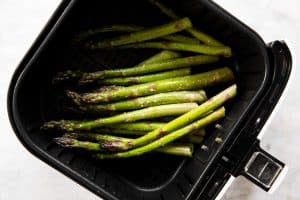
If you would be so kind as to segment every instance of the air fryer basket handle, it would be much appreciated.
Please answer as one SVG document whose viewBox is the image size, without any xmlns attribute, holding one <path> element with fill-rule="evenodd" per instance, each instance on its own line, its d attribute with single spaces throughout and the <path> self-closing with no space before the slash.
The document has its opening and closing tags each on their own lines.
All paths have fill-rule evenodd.
<svg viewBox="0 0 300 200">
<path fill-rule="evenodd" d="M 255 145 L 254 151 L 252 153 L 248 161 L 246 162 L 244 167 L 242 171 L 242 175 L 252 182 L 254 183 L 263 189 L 268 192 L 273 192 L 281 182 L 285 176 L 287 171 L 287 168 L 284 163 L 280 161 L 265 151 L 260 148 L 259 145 Z"/>
<path fill-rule="evenodd" d="M 273 192 L 281 182 L 287 172 L 287 168 L 284 163 L 280 161 L 265 151 L 260 148 L 259 141 L 262 131 L 258 136 L 258 139 L 254 142 L 248 154 L 247 158 L 242 165 L 240 173 L 242 175 L 263 189 L 268 192 Z M 282 94 L 287 84 L 289 77 L 291 73 L 292 61 L 291 53 L 288 47 L 284 41 L 275 41 L 268 44 L 269 51 L 271 60 L 269 61 L 273 67 L 273 71 L 272 76 L 270 82 L 270 86 L 263 101 L 261 111 L 258 115 L 259 116 L 256 121 L 261 123 L 256 126 L 257 130 L 262 130 L 262 129 Z"/>
</svg>

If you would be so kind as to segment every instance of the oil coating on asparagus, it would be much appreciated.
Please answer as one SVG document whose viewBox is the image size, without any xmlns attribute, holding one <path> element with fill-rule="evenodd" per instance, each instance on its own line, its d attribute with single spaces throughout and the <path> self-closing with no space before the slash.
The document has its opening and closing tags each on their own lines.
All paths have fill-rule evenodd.
<svg viewBox="0 0 300 200">
<path fill-rule="evenodd" d="M 205 33 L 193 27 L 186 30 L 188 32 L 196 38 L 198 39 L 205 44 L 213 46 L 225 46 L 220 42 L 216 40 L 216 39 Z M 174 11 L 163 4 L 158 0 L 149 0 L 149 2 L 156 6 L 161 12 L 170 18 L 174 20 L 181 18 L 174 12 Z"/>
<path fill-rule="evenodd" d="M 237 93 L 237 85 L 233 85 L 208 100 L 196 108 L 182 115 L 158 129 L 156 129 L 143 136 L 133 140 L 129 143 L 112 143 L 108 148 L 118 149 L 121 150 L 126 150 L 134 148 L 145 145 L 165 135 L 169 134 L 169 133 L 189 124 L 200 118 L 205 114 L 223 105 L 227 101 L 235 97 Z M 207 115 L 210 116 L 211 114 Z"/>
<path fill-rule="evenodd" d="M 105 78 L 116 77 L 123 77 L 139 75 L 168 70 L 172 70 L 182 68 L 194 66 L 204 64 L 214 63 L 218 61 L 220 59 L 216 56 L 202 55 L 198 55 L 196 56 L 192 56 L 181 58 L 177 58 L 173 59 L 163 60 L 159 62 L 151 63 L 146 63 L 139 65 L 135 67 L 122 69 L 116 69 L 100 71 L 89 73 L 84 73 L 81 78 L 79 82 L 82 84 L 88 83 L 92 82 L 96 80 L 100 80 Z"/>
<path fill-rule="evenodd" d="M 97 143 L 88 141 L 81 141 L 73 138 L 65 137 L 58 137 L 60 138 L 55 138 L 54 141 L 61 146 L 65 148 L 72 148 L 81 149 L 87 151 L 100 152 L 105 150 L 101 147 L 101 143 Z M 193 144 L 187 144 L 189 143 L 183 144 L 178 144 L 171 144 L 157 149 L 154 151 L 158 152 L 172 155 L 183 156 L 191 157 L 193 152 Z M 131 140 L 126 138 L 116 137 L 110 138 L 106 137 L 106 142 L 114 142 L 119 141 L 128 142 Z"/>
<path fill-rule="evenodd" d="M 229 68 L 225 67 L 206 72 L 189 76 L 173 78 L 142 84 L 127 87 L 116 90 L 111 92 L 93 93 L 88 93 L 80 95 L 74 92 L 68 91 L 67 95 L 75 101 L 79 102 L 88 103 L 92 103 L 94 104 L 99 103 L 119 100 L 144 96 L 154 94 L 166 92 L 176 91 L 193 90 L 202 89 L 202 88 L 232 81 L 235 78 L 232 72 Z"/>
<path fill-rule="evenodd" d="M 140 76 L 128 77 L 114 78 L 98 80 L 97 83 L 104 85 L 111 85 L 128 86 L 138 84 L 146 83 L 155 81 L 160 80 L 162 80 L 170 78 L 186 76 L 191 74 L 191 68 L 182 68 L 184 69 L 179 69 L 162 72 L 154 74 L 144 75 Z"/>
<path fill-rule="evenodd" d="M 155 27 L 144 29 L 140 31 L 133 32 L 126 35 L 119 36 L 115 38 L 100 41 L 96 42 L 88 43 L 84 46 L 89 49 L 110 48 L 116 46 L 118 46 L 128 44 L 139 42 L 153 39 L 157 38 L 184 30 L 192 27 L 192 24 L 188 17 L 184 17 L 186 18 L 179 19 L 175 21 Z"/>
<path fill-rule="evenodd" d="M 106 153 L 100 153 L 96 154 L 95 158 L 100 159 L 105 159 L 124 158 L 138 156 L 149 152 L 168 144 L 181 137 L 188 134 L 192 131 L 203 127 L 220 119 L 225 116 L 225 111 L 224 107 L 222 107 L 212 113 L 201 119 L 189 125 L 170 133 L 150 143 L 145 145 L 128 151 L 122 152 L 110 153 L 112 154 Z M 106 146 L 111 146 L 111 144 L 110 144 Z M 114 151 L 114 148 L 110 150 Z"/>
<path fill-rule="evenodd" d="M 58 121 L 54 121 L 46 122 L 42 127 L 42 129 L 51 129 L 55 128 L 67 131 L 84 130 L 90 130 L 94 128 L 101 127 L 109 124 L 113 124 L 125 122 L 132 122 L 140 120 L 150 119 L 165 116 L 176 116 L 181 115 L 199 106 L 195 103 L 183 103 L 181 104 L 173 104 L 157 106 L 150 107 L 121 114 L 119 115 L 87 121 L 62 120 Z"/>
<path fill-rule="evenodd" d="M 198 91 L 183 91 L 163 93 L 132 99 L 109 104 L 99 105 L 81 105 L 78 107 L 82 110 L 90 113 L 101 114 L 102 111 L 123 111 L 130 110 L 139 109 L 147 107 L 163 105 L 170 104 L 184 103 L 195 102 L 200 104 L 200 103 L 204 102 L 207 98 L 205 92 L 202 90 Z"/>
<path fill-rule="evenodd" d="M 231 99 L 236 96 L 237 92 L 237 88 L 236 85 L 232 85 L 232 86 L 226 89 L 215 96 L 209 99 L 205 102 L 196 108 L 187 113 L 180 116 L 174 120 L 166 124 L 165 126 L 148 133 L 148 134 L 141 137 L 126 145 L 126 149 L 144 145 L 157 138 L 167 134 L 175 130 L 179 127 L 181 127 L 191 123 L 196 120 L 201 116 L 206 113 L 215 109 L 222 105 L 227 101 Z"/>
</svg>

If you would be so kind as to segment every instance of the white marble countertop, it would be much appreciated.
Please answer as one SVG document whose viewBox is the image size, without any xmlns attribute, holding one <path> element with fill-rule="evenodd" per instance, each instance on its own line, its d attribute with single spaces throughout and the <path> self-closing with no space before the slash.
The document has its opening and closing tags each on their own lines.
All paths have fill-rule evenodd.
<svg viewBox="0 0 300 200">
<path fill-rule="evenodd" d="M 83 199 L 88 200 L 99 199 L 99 198 L 58 172 L 37 159 L 24 149 L 14 135 L 8 120 L 6 110 L 6 96 L 8 84 L 14 70 L 60 1 L 56 0 L 39 1 L 35 0 L 0 0 L 0 7 L 0 112 L 0 125 L 1 129 L 0 138 L 0 200 L 20 199 L 25 200 L 64 200 L 68 199 L 79 200 Z M 229 189 L 223 199 L 228 200 L 252 200 L 256 199 L 273 200 L 295 200 L 300 199 L 299 187 L 300 183 L 300 147 L 300 136 L 298 132 L 300 115 L 300 94 L 298 86 L 300 85 L 300 75 L 297 66 L 293 65 L 295 78 L 291 83 L 287 96 L 280 106 L 263 139 L 262 146 L 283 161 L 289 166 L 288 175 L 276 192 L 271 196 L 245 181 L 243 178 L 238 178 Z M 262 0 L 258 1 L 248 0 L 214 0 L 227 10 L 258 32 L 266 42 L 278 39 L 284 39 L 289 41 L 295 51 L 294 57 L 300 56 L 300 17 L 299 13 L 300 7 L 300 0 L 294 0 L 285 1 L 279 0 Z"/>
</svg>

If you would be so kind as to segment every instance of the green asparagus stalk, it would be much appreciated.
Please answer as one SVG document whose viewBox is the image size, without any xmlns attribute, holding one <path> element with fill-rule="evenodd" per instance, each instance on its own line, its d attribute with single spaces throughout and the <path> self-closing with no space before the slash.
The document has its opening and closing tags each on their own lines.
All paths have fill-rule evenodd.
<svg viewBox="0 0 300 200">
<path fill-rule="evenodd" d="M 94 130 L 95 132 L 103 134 L 121 135 L 132 136 L 141 136 L 146 135 L 149 131 L 145 132 L 147 131 L 128 130 L 116 128 L 107 128 L 103 127 L 105 128 L 99 128 Z M 180 137 L 180 141 L 185 142 L 189 142 L 194 144 L 198 144 L 202 143 L 203 138 L 205 135 L 205 129 L 201 129 L 181 138 Z M 85 135 L 87 134 L 85 133 L 81 133 Z"/>
<path fill-rule="evenodd" d="M 191 133 L 191 135 L 199 136 L 204 137 L 206 135 L 206 131 L 203 127 L 203 129 L 196 130 L 196 131 Z"/>
<path fill-rule="evenodd" d="M 170 144 L 157 149 L 156 151 L 167 154 L 181 156 L 192 157 L 193 153 L 194 145 L 192 144 Z"/>
<path fill-rule="evenodd" d="M 137 49 L 144 48 L 149 48 L 162 49 L 173 50 L 186 51 L 204 54 L 209 55 L 217 55 L 227 57 L 231 57 L 232 55 L 231 48 L 226 46 L 211 46 L 199 44 L 194 44 L 175 42 L 169 42 L 160 41 L 156 42 L 149 42 L 137 43 L 125 45 L 119 47 L 120 49 L 137 48 Z"/>
<path fill-rule="evenodd" d="M 143 122 L 138 122 L 126 123 L 110 125 L 104 126 L 110 128 L 115 128 L 127 130 L 134 131 L 150 131 L 161 127 L 166 124 L 165 123 L 157 122 L 145 121 L 141 121 Z"/>
<path fill-rule="evenodd" d="M 196 56 L 192 56 L 181 58 L 177 58 L 173 59 L 163 60 L 159 62 L 142 64 L 135 67 L 122 69 L 116 69 L 100 71 L 89 73 L 87 73 L 83 74 L 81 80 L 80 78 L 80 83 L 83 84 L 95 81 L 100 79 L 114 77 L 123 77 L 139 75 L 143 74 L 147 74 L 171 69 L 173 70 L 175 69 L 188 67 L 203 64 L 213 63 L 218 61 L 220 59 L 219 58 L 215 56 L 203 55 L 198 55 Z"/>
<path fill-rule="evenodd" d="M 113 85 L 128 86 L 138 84 L 146 83 L 155 81 L 160 80 L 162 80 L 170 78 L 179 77 L 189 75 L 191 74 L 191 68 L 182 68 L 184 69 L 179 69 L 152 74 L 140 76 L 130 77 L 115 78 L 98 80 L 97 82 L 101 84 L 108 85 Z"/>
<path fill-rule="evenodd" d="M 147 131 L 135 130 L 128 130 L 117 127 L 120 125 L 118 124 L 113 124 L 118 128 L 114 128 L 102 127 L 94 129 L 93 131 L 96 133 L 115 135 L 122 135 L 139 136 L 144 135 L 148 132 Z"/>
<path fill-rule="evenodd" d="M 144 29 L 146 28 L 142 26 L 132 25 L 123 25 L 115 24 L 117 25 L 113 25 L 89 30 L 76 35 L 77 36 L 73 39 L 77 42 L 81 41 L 90 37 L 96 36 L 97 35 L 101 33 L 114 32 L 132 32 L 139 31 Z M 168 40 L 173 41 L 188 43 L 199 43 L 199 40 L 198 40 L 194 38 L 178 34 L 172 34 L 170 35 L 162 36 L 161 38 Z"/>
<path fill-rule="evenodd" d="M 198 29 L 194 28 L 190 28 L 186 30 L 188 32 L 196 38 L 205 44 L 213 46 L 224 46 L 223 44 L 207 34 L 203 32 Z M 151 3 L 160 9 L 161 12 L 166 15 L 170 18 L 174 20 L 181 18 L 172 10 L 164 5 L 158 0 L 149 0 L 150 4 Z"/>
<path fill-rule="evenodd" d="M 154 63 L 159 62 L 165 60 L 173 59 L 181 57 L 181 54 L 177 52 L 168 50 L 164 50 L 160 52 L 141 62 L 137 65 L 134 67 L 137 67 L 141 65 Z M 122 76 L 122 72 L 121 75 L 119 76 Z M 132 68 L 134 68 L 133 66 Z M 108 74 L 110 74 L 109 72 Z"/>
<path fill-rule="evenodd" d="M 229 82 L 233 80 L 234 78 L 232 71 L 226 67 L 225 68 L 221 68 L 207 72 L 193 75 L 189 76 L 173 78 L 142 84 L 131 86 L 124 88 L 119 89 L 111 92 L 93 93 L 88 93 L 80 95 L 74 92 L 67 91 L 67 95 L 74 100 L 76 99 L 77 102 L 90 103 L 99 103 L 112 101 L 143 96 L 160 93 L 174 91 L 194 90 L 201 89 L 204 87 L 216 85 L 216 84 Z"/>
<path fill-rule="evenodd" d="M 224 106 L 205 117 L 189 125 L 170 133 L 170 134 L 164 136 L 150 143 L 132 150 L 127 151 L 123 152 L 119 152 L 111 154 L 105 153 L 100 153 L 96 154 L 95 158 L 100 159 L 106 159 L 123 158 L 137 156 L 147 153 L 163 146 L 183 136 L 188 134 L 192 131 L 203 127 L 220 119 L 225 116 L 225 110 Z M 110 144 L 115 144 L 113 143 L 106 145 L 110 148 L 114 147 Z M 108 147 L 103 147 L 106 148 Z"/>
<path fill-rule="evenodd" d="M 195 38 L 190 37 L 183 35 L 177 34 L 173 34 L 171 35 L 167 35 L 160 38 L 171 41 L 184 43 L 193 44 L 198 44 L 200 43 L 199 40 L 198 40 Z"/>
<path fill-rule="evenodd" d="M 74 39 L 76 42 L 81 41 L 90 37 L 92 37 L 102 33 L 113 32 L 132 32 L 139 31 L 145 28 L 143 26 L 133 25 L 128 25 L 116 24 L 114 25 L 106 26 L 95 29 L 91 29 L 80 33 L 75 36 Z"/>
<path fill-rule="evenodd" d="M 110 85 L 108 86 L 102 86 L 98 88 L 91 90 L 94 92 L 104 92 L 117 90 L 121 88 L 125 88 L 122 86 L 114 85 Z"/>
<path fill-rule="evenodd" d="M 202 143 L 204 138 L 202 137 L 204 136 L 201 136 L 193 134 L 188 134 L 190 135 L 186 135 L 178 139 L 179 141 L 188 142 L 194 144 L 200 144 Z"/>
<path fill-rule="evenodd" d="M 122 111 L 139 109 L 147 107 L 163 105 L 171 104 L 186 103 L 193 102 L 200 103 L 204 102 L 207 98 L 205 92 L 202 90 L 198 91 L 183 91 L 175 92 L 161 93 L 144 97 L 137 98 L 104 105 L 83 105 L 79 106 L 80 109 L 86 112 L 98 114 L 104 111 Z"/>
<path fill-rule="evenodd" d="M 160 52 L 143 61 L 137 65 L 133 67 L 131 68 L 133 68 L 146 64 L 148 64 L 170 59 L 177 58 L 181 56 L 181 54 L 177 52 L 166 50 L 164 50 Z M 55 83 L 72 79 L 76 79 L 81 78 L 83 74 L 85 74 L 86 73 L 78 70 L 77 71 L 67 70 L 68 71 L 60 72 L 54 77 L 53 82 L 54 83 Z M 108 75 L 108 77 L 116 77 L 114 76 L 109 76 L 111 71 L 112 70 L 105 70 Z M 100 79 L 104 76 L 103 75 L 98 74 L 96 74 L 101 76 L 95 79 Z M 122 73 L 120 73 L 116 75 L 121 77 L 123 76 Z"/>
<path fill-rule="evenodd" d="M 165 122 L 169 122 L 174 120 L 176 117 L 172 116 L 168 116 L 170 117 L 163 117 L 155 119 L 155 121 Z M 209 112 L 204 115 L 210 114 L 210 112 Z"/>
<path fill-rule="evenodd" d="M 87 141 L 81 141 L 71 138 L 65 137 L 61 137 L 59 138 L 55 138 L 54 141 L 58 144 L 65 148 L 73 148 L 80 149 L 88 151 L 93 151 L 97 152 L 100 151 L 100 152 L 105 150 L 101 147 L 101 144 Z M 193 152 L 193 144 L 171 144 L 155 150 L 157 152 L 173 155 L 191 157 Z M 127 141 L 131 141 L 125 138 L 115 138 L 110 142 L 114 141 L 114 142 L 118 140 Z"/>
<path fill-rule="evenodd" d="M 182 18 L 170 23 L 162 25 L 155 27 L 149 28 L 139 31 L 131 33 L 114 38 L 106 40 L 104 40 L 94 43 L 89 43 L 85 45 L 86 48 L 91 49 L 107 48 L 128 44 L 139 42 L 153 39 L 157 38 L 174 33 L 187 29 L 192 27 L 192 24 L 189 18 Z"/>
<path fill-rule="evenodd" d="M 152 141 L 177 129 L 191 123 L 196 120 L 200 118 L 199 117 L 204 115 L 204 114 L 213 110 L 224 104 L 227 101 L 232 98 L 236 96 L 237 91 L 237 87 L 236 85 L 232 85 L 232 86 L 228 88 L 223 91 L 205 102 L 198 107 L 168 123 L 164 126 L 160 128 L 148 133 L 148 134 L 136 139 L 130 143 L 127 143 L 127 145 L 125 145 L 125 149 L 133 148 L 135 147 L 144 145 Z"/>
<path fill-rule="evenodd" d="M 100 143 L 104 141 L 112 142 L 111 138 L 116 138 L 115 142 L 116 141 L 127 142 L 134 140 L 132 139 L 127 138 L 126 137 L 127 141 L 123 140 L 118 140 L 119 137 L 111 135 L 108 134 L 114 134 L 113 132 L 117 130 L 113 129 L 109 129 L 101 128 L 100 130 L 99 128 L 99 133 L 91 133 L 87 132 L 77 133 L 71 132 L 73 133 L 67 133 L 63 136 L 65 137 L 83 140 L 85 141 L 100 142 Z M 178 139 L 181 142 L 186 142 L 196 144 L 201 144 L 203 140 L 203 136 L 199 135 L 190 134 Z M 124 135 L 131 136 L 139 136 L 134 133 L 132 135 L 132 132 L 127 130 L 127 134 Z M 139 134 L 144 135 L 148 132 L 141 132 L 140 130 Z M 109 140 L 105 139 L 109 136 Z M 122 134 L 118 134 L 116 135 L 120 135 L 124 136 Z M 123 131 L 125 130 L 120 130 Z"/>
<path fill-rule="evenodd" d="M 150 119 L 165 116 L 177 116 L 185 113 L 199 106 L 195 103 L 183 103 L 181 104 L 173 104 L 157 106 L 150 107 L 134 111 L 129 112 L 114 116 L 94 120 L 86 121 L 77 121 L 69 120 L 51 121 L 46 123 L 41 127 L 45 130 L 55 128 L 67 131 L 84 130 L 90 130 L 94 128 L 101 127 L 109 124 L 113 124 L 127 122 L 132 122 L 140 120 Z"/>
<path fill-rule="evenodd" d="M 196 108 L 187 113 L 180 116 L 174 120 L 168 123 L 162 127 L 154 130 L 145 135 L 134 140 L 129 143 L 113 143 L 107 148 L 112 148 L 122 150 L 126 150 L 134 148 L 145 145 L 165 135 L 169 134 L 169 133 L 189 124 L 200 118 L 205 114 L 219 107 L 229 100 L 236 96 L 237 92 L 237 85 L 233 85 L 226 89 L 215 96 L 211 98 Z M 207 115 L 211 117 L 211 114 Z M 207 117 L 203 117 L 203 119 L 205 118 Z M 202 126 L 198 128 L 202 128 Z"/>
</svg>

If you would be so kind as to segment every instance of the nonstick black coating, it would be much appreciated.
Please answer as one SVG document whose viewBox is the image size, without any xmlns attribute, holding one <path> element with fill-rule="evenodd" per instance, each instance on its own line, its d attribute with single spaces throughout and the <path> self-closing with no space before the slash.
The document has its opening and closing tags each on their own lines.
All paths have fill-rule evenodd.
<svg viewBox="0 0 300 200">
<path fill-rule="evenodd" d="M 235 54 L 234 58 L 221 61 L 220 66 L 228 65 L 235 73 L 239 91 L 238 97 L 227 106 L 227 117 L 221 123 L 224 129 L 210 132 L 205 144 L 209 147 L 209 151 L 204 151 L 198 146 L 192 159 L 186 159 L 156 154 L 121 160 L 108 160 L 96 162 L 87 158 L 79 152 L 72 151 L 63 149 L 52 142 L 53 135 L 48 135 L 38 129 L 44 121 L 54 119 L 79 117 L 63 111 L 62 106 L 65 102 L 64 88 L 73 86 L 51 85 L 51 79 L 55 73 L 67 69 L 84 69 L 88 71 L 110 67 L 129 67 L 158 51 L 153 50 L 105 51 L 86 52 L 75 47 L 70 38 L 74 33 L 87 29 L 106 25 L 127 23 L 148 26 L 164 23 L 170 21 L 154 7 L 145 0 L 128 0 L 82 1 L 78 0 L 62 3 L 67 9 L 60 9 L 53 19 L 58 17 L 62 10 L 64 11 L 57 20 L 52 20 L 42 33 L 42 37 L 37 41 L 34 49 L 21 64 L 15 74 L 10 91 L 10 97 L 12 113 L 11 115 L 12 123 L 19 138 L 22 142 L 32 153 L 97 194 L 107 199 L 173 199 L 189 199 L 200 181 L 205 181 L 205 173 L 213 163 L 225 143 L 233 137 L 236 129 L 241 121 L 253 107 L 265 85 L 269 68 L 268 57 L 265 44 L 258 35 L 232 16 L 211 2 L 204 0 L 169 0 L 163 1 L 183 16 L 191 17 L 194 26 L 200 28 L 232 48 Z M 215 144 L 214 139 L 217 135 L 223 138 L 224 144 Z M 218 91 L 211 87 L 209 94 L 213 94 Z"/>
</svg>

